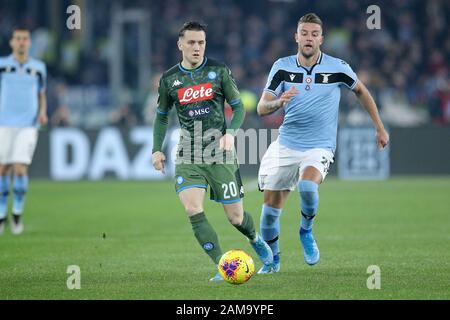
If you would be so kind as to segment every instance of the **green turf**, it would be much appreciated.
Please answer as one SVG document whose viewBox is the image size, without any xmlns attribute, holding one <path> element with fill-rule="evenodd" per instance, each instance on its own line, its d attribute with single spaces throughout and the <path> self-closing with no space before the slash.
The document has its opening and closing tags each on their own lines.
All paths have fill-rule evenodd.
<svg viewBox="0 0 450 320">
<path fill-rule="evenodd" d="M 25 234 L 13 237 L 8 230 L 0 238 L 0 299 L 450 299 L 450 177 L 439 178 L 397 178 L 381 182 L 346 182 L 330 179 L 321 186 L 319 212 L 315 224 L 315 234 L 321 253 L 321 261 L 316 267 L 309 267 L 304 263 L 298 239 L 299 199 L 297 192 L 291 194 L 282 216 L 281 227 L 282 268 L 280 274 L 263 276 L 255 275 L 246 285 L 234 286 L 224 283 L 208 283 L 208 278 L 214 274 L 214 266 L 198 246 L 171 182 L 94 182 L 62 183 L 46 181 L 31 181 L 25 220 Z M 218 204 L 207 201 L 204 209 L 219 235 L 223 249 L 242 248 L 256 257 L 242 235 L 229 224 Z M 258 224 L 262 197 L 261 193 L 253 191 L 246 194 L 245 208 L 254 214 L 254 219 Z M 366 286 L 368 265 L 378 265 L 381 269 L 381 290 L 369 290 Z M 81 269 L 81 290 L 67 290 L 68 265 L 78 265 Z M 256 269 L 262 264 L 257 260 Z"/>
</svg>

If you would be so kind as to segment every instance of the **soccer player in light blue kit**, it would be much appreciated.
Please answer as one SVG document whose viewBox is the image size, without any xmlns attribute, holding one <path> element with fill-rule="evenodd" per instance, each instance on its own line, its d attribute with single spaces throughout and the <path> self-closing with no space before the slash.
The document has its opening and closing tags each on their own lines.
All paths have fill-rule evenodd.
<svg viewBox="0 0 450 320">
<path fill-rule="evenodd" d="M 25 195 L 28 189 L 28 180 L 27 171 L 32 159 L 36 145 L 38 133 L 37 128 L 38 124 L 43 125 L 47 124 L 45 87 L 46 79 L 46 68 L 43 62 L 29 57 L 29 49 L 31 45 L 30 32 L 25 28 L 14 28 L 10 42 L 12 52 L 10 56 L 0 58 L 0 234 L 4 233 L 8 209 L 8 198 L 11 187 L 10 175 L 13 171 L 12 187 L 13 198 L 11 230 L 13 234 L 19 234 L 23 232 L 22 214 L 24 209 Z"/>
<path fill-rule="evenodd" d="M 370 116 L 376 128 L 376 143 L 381 150 L 389 143 L 389 137 L 379 116 L 376 104 L 364 84 L 360 81 L 347 63 L 341 60 L 322 53 L 320 49 L 323 40 L 321 19 L 315 13 L 309 13 L 300 18 L 295 35 L 295 39 L 298 45 L 298 54 L 282 58 L 275 62 L 269 74 L 268 81 L 257 108 L 259 115 L 264 116 L 284 107 L 285 117 L 279 131 L 279 138 L 271 144 L 263 157 L 258 175 L 259 188 L 265 192 L 260 224 L 260 232 L 273 251 L 274 261 L 271 266 L 264 266 L 257 272 L 261 274 L 280 271 L 279 241 L 280 225 L 279 219 L 287 196 L 297 185 L 301 200 L 301 219 L 299 235 L 303 250 L 305 262 L 309 265 L 318 264 L 320 256 L 318 247 L 312 233 L 313 222 L 318 210 L 319 199 L 318 186 L 325 179 L 330 165 L 334 160 L 334 154 L 336 143 L 340 88 L 345 87 L 353 91 Z"/>
</svg>

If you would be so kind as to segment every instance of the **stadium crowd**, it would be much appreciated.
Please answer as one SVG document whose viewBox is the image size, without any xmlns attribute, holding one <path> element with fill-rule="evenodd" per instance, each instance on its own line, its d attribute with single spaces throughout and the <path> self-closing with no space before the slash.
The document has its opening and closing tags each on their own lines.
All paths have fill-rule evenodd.
<svg viewBox="0 0 450 320">
<path fill-rule="evenodd" d="M 122 107 L 111 112 L 107 122 L 122 125 L 133 125 L 141 123 L 152 123 L 156 103 L 158 79 L 162 72 L 180 60 L 180 54 L 176 47 L 178 29 L 185 20 L 200 19 L 208 25 L 207 46 L 207 55 L 226 62 L 232 70 L 239 87 L 243 92 L 243 99 L 248 113 L 247 124 L 260 123 L 251 119 L 256 116 L 256 105 L 273 62 L 279 57 L 294 54 L 296 50 L 294 35 L 298 18 L 306 12 L 316 12 L 324 21 L 324 31 L 325 41 L 322 49 L 325 53 L 345 59 L 357 73 L 359 78 L 367 84 L 379 106 L 383 119 L 391 126 L 413 126 L 431 123 L 450 125 L 450 37 L 448 31 L 450 12 L 450 3 L 445 0 L 426 1 L 414 0 L 378 1 L 381 12 L 381 30 L 369 30 L 365 22 L 370 14 L 365 11 L 372 1 L 359 1 L 347 0 L 339 1 L 275 0 L 271 1 L 203 0 L 186 2 L 179 0 L 155 1 L 131 0 L 123 3 L 123 7 L 140 7 L 149 9 L 151 13 L 151 39 L 152 55 L 149 59 L 153 74 L 149 82 L 149 94 L 145 102 L 136 103 L 124 102 Z M 71 112 L 75 109 L 67 93 L 74 86 L 89 86 L 108 87 L 109 77 L 108 60 L 110 20 L 108 1 L 98 1 L 90 5 L 88 14 L 92 14 L 94 45 L 90 49 L 82 46 L 80 33 L 62 29 L 59 33 L 51 29 L 45 15 L 29 14 L 26 6 L 4 0 L 12 5 L 0 6 L 0 55 L 9 54 L 8 40 L 12 26 L 19 21 L 30 27 L 33 41 L 32 55 L 47 61 L 49 77 L 49 111 L 52 125 L 78 125 L 76 119 L 71 119 Z M 341 102 L 341 122 L 356 125 L 365 123 L 369 120 L 351 93 L 344 90 Z M 125 40 L 125 65 L 128 70 L 135 70 L 139 67 L 134 55 L 138 37 L 131 37 Z M 282 112 L 265 118 L 265 126 L 277 127 L 282 118 Z M 126 75 L 126 83 L 133 83 L 133 73 L 129 71 Z"/>
</svg>

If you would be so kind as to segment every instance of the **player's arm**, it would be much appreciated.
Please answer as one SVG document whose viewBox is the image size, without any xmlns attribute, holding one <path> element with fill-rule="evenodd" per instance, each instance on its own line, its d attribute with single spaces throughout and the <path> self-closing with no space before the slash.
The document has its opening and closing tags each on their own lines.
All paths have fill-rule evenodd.
<svg viewBox="0 0 450 320">
<path fill-rule="evenodd" d="M 380 117 L 378 111 L 376 104 L 373 98 L 365 85 L 359 80 L 353 90 L 355 94 L 370 116 L 375 126 L 376 130 L 376 140 L 378 148 L 381 150 L 388 144 L 389 140 L 389 135 L 385 129 Z"/>
<path fill-rule="evenodd" d="M 287 91 L 282 93 L 280 97 L 275 96 L 272 92 L 264 91 L 258 103 L 257 107 L 257 111 L 258 115 L 263 116 L 273 113 L 279 109 L 284 107 L 295 95 L 299 93 L 298 89 L 296 87 L 292 87 Z"/>
<path fill-rule="evenodd" d="M 47 102 L 46 95 L 45 91 L 41 91 L 40 93 L 39 91 L 39 96 L 38 98 L 39 102 L 38 121 L 40 125 L 46 125 L 48 121 L 47 114 Z"/>
<path fill-rule="evenodd" d="M 166 89 L 163 79 L 161 77 L 159 88 L 158 106 L 156 110 L 156 115 L 153 126 L 153 138 L 152 161 L 153 166 L 157 170 L 161 170 L 164 175 L 165 171 L 164 169 L 166 157 L 162 151 L 163 142 L 167 131 L 168 121 L 168 114 L 170 110 L 171 103 L 170 98 Z"/>
<path fill-rule="evenodd" d="M 47 109 L 46 88 L 46 70 L 45 65 L 44 65 L 41 76 L 39 80 L 39 84 L 38 103 L 38 121 L 40 125 L 46 125 L 48 121 L 47 114 Z"/>
<path fill-rule="evenodd" d="M 228 151 L 233 150 L 234 146 L 234 137 L 241 126 L 245 118 L 245 109 L 243 104 L 240 98 L 240 94 L 235 81 L 231 74 L 230 69 L 226 68 L 225 69 L 222 80 L 222 86 L 225 98 L 232 109 L 232 118 L 229 126 L 228 126 L 226 134 L 220 139 L 219 144 L 219 149 Z"/>
<path fill-rule="evenodd" d="M 283 86 L 284 80 L 282 68 L 282 64 L 281 60 L 277 60 L 273 65 L 270 71 L 267 82 L 262 95 L 258 103 L 257 107 L 257 111 L 258 115 L 263 116 L 273 113 L 279 109 L 284 107 L 292 98 L 294 96 L 298 94 L 298 90 L 294 87 L 287 91 L 283 92 Z"/>
</svg>

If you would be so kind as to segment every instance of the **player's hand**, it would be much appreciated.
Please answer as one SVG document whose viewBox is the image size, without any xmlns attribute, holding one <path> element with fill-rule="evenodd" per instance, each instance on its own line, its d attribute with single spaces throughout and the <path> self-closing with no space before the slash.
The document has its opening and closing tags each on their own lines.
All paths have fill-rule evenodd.
<svg viewBox="0 0 450 320">
<path fill-rule="evenodd" d="M 234 136 L 228 133 L 227 132 L 219 141 L 219 149 L 222 150 L 229 151 L 233 150 L 234 146 Z"/>
<path fill-rule="evenodd" d="M 282 94 L 279 99 L 281 105 L 279 106 L 281 107 L 285 107 L 285 106 L 293 97 L 299 93 L 299 90 L 295 87 L 293 86 L 287 91 Z"/>
<path fill-rule="evenodd" d="M 42 125 L 46 125 L 48 122 L 48 118 L 46 114 L 47 113 L 39 113 L 38 120 L 39 124 Z"/>
<path fill-rule="evenodd" d="M 385 129 L 381 129 L 376 131 L 376 142 L 379 149 L 379 150 L 383 150 L 385 147 L 389 142 L 389 135 Z"/>
<path fill-rule="evenodd" d="M 152 154 L 152 163 L 155 169 L 162 172 L 164 175 L 165 173 L 165 163 L 166 159 L 165 154 L 160 151 L 158 151 Z"/>
</svg>

